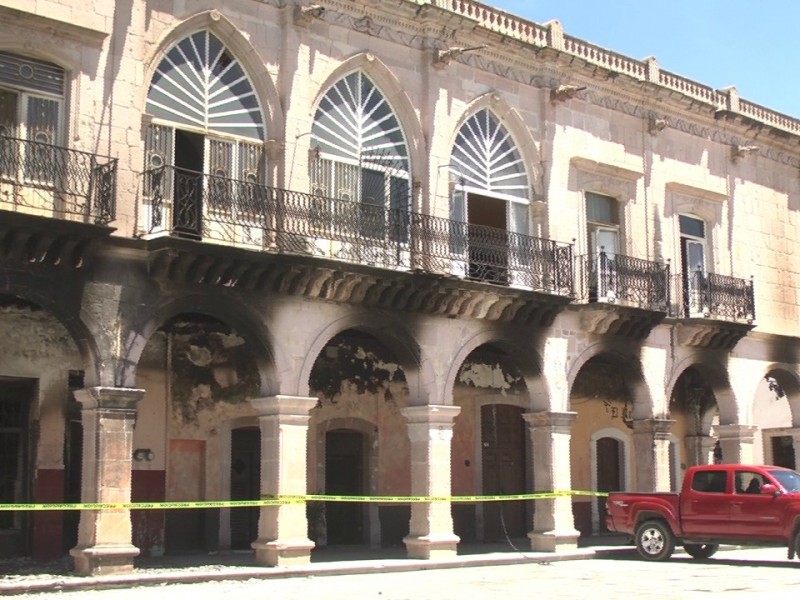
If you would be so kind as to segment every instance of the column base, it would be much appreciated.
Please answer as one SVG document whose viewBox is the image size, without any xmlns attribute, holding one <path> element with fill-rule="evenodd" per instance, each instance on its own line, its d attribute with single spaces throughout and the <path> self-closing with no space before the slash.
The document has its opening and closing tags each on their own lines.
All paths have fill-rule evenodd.
<svg viewBox="0 0 800 600">
<path fill-rule="evenodd" d="M 408 558 L 421 559 L 427 560 L 431 559 L 455 556 L 457 555 L 457 549 L 460 538 L 453 534 L 440 534 L 438 535 L 416 536 L 407 536 L 402 540 L 406 546 L 407 554 Z"/>
<path fill-rule="evenodd" d="M 311 551 L 315 546 L 314 542 L 308 539 L 302 538 L 280 540 L 282 539 L 269 541 L 259 540 L 252 543 L 251 546 L 255 551 L 256 559 L 257 564 L 265 566 L 284 566 L 310 564 Z"/>
<path fill-rule="evenodd" d="M 88 547 L 75 547 L 70 550 L 70 554 L 73 558 L 74 571 L 79 574 L 92 576 L 127 573 L 133 572 L 133 559 L 141 553 L 137 547 L 130 545 L 99 545 Z"/>
<path fill-rule="evenodd" d="M 531 545 L 531 550 L 539 552 L 555 552 L 576 550 L 578 547 L 578 539 L 580 536 L 580 532 L 573 529 L 566 529 L 568 530 L 541 532 L 543 533 L 533 532 L 528 533 Z"/>
</svg>

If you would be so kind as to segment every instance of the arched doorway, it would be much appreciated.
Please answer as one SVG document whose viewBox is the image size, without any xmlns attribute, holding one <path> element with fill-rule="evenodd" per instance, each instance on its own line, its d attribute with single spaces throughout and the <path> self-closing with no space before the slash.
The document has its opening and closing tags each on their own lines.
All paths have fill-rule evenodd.
<svg viewBox="0 0 800 600">
<path fill-rule="evenodd" d="M 624 487 L 623 471 L 624 449 L 621 441 L 612 437 L 601 437 L 595 441 L 596 471 L 596 491 L 603 492 L 622 491 Z M 602 532 L 608 531 L 605 521 L 606 515 L 606 508 L 604 498 L 598 497 L 597 502 L 598 526 L 597 531 Z"/>
<path fill-rule="evenodd" d="M 227 242 L 244 241 L 250 244 L 260 243 L 260 227 L 266 207 L 254 201 L 252 191 L 257 184 L 265 184 L 266 162 L 263 146 L 266 134 L 263 113 L 249 77 L 237 59 L 213 33 L 203 29 L 179 41 L 167 51 L 152 77 L 148 92 L 146 110 L 153 120 L 146 129 L 144 167 L 146 171 L 144 195 L 151 205 L 148 223 L 143 223 L 146 233 L 161 233 L 164 229 L 175 235 L 198 239 L 221 237 Z"/>
<path fill-rule="evenodd" d="M 329 495 L 350 496 L 362 496 L 366 494 L 365 448 L 366 444 L 365 435 L 358 431 L 345 429 L 327 431 L 325 441 L 325 493 Z M 332 545 L 351 545 L 365 543 L 366 522 L 365 504 L 360 502 L 342 502 L 332 501 L 326 503 L 327 544 Z"/>
</svg>

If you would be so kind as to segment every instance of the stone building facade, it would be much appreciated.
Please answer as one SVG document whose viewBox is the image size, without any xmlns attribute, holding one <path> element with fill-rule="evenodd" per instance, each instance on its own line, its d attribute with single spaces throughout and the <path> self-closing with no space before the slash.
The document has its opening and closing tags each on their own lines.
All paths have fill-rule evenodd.
<svg viewBox="0 0 800 600">
<path fill-rule="evenodd" d="M 267 0 L 149 0 L 0 2 L 0 502 L 101 502 L 222 500 L 311 493 L 375 496 L 477 496 L 555 490 L 673 490 L 687 465 L 713 461 L 794 464 L 800 398 L 796 243 L 800 230 L 800 121 L 664 70 L 655 59 L 631 59 L 567 35 L 558 22 L 537 25 L 472 0 L 330 0 L 317 4 Z M 83 574 L 128 570 L 136 555 L 251 547 L 262 565 L 302 562 L 324 544 L 404 545 L 411 557 L 455 554 L 460 543 L 523 537 L 538 551 L 574 547 L 579 536 L 603 530 L 603 504 L 587 494 L 529 502 L 313 503 L 215 510 L 0 512 L 0 553 L 48 559 L 69 552 Z"/>
</svg>

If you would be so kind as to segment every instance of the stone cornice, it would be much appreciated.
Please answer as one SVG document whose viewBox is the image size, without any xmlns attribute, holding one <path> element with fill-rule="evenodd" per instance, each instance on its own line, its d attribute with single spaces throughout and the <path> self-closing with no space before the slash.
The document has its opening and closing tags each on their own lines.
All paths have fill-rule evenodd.
<svg viewBox="0 0 800 600">
<path fill-rule="evenodd" d="M 419 51 L 448 49 L 453 45 L 468 46 L 488 44 L 487 48 L 453 57 L 455 61 L 518 83 L 541 89 L 553 89 L 566 82 L 586 84 L 587 89 L 579 94 L 580 99 L 593 105 L 645 120 L 656 115 L 668 127 L 686 134 L 728 145 L 753 143 L 754 136 L 764 138 L 772 133 L 767 145 L 759 150 L 761 157 L 800 169 L 800 157 L 797 152 L 797 134 L 718 105 L 728 92 L 720 92 L 663 71 L 661 79 L 673 82 L 672 88 L 658 80 L 642 79 L 597 63 L 564 49 L 531 43 L 481 26 L 476 19 L 429 4 L 402 2 L 390 5 L 369 0 L 354 2 L 332 1 L 325 3 L 325 20 L 338 26 L 385 39 Z M 648 62 L 625 59 L 626 63 L 641 66 Z M 737 99 L 736 106 L 756 106 Z M 778 117 L 778 113 L 763 108 L 763 113 Z M 576 47 L 591 46 L 577 39 Z M 276 0 L 267 0 L 267 4 L 282 5 Z M 490 7 L 481 7 L 490 12 L 502 12 Z M 784 121 L 795 123 L 788 116 Z M 617 56 L 612 52 L 602 50 L 607 54 Z M 655 75 L 660 74 L 656 64 Z"/>
</svg>

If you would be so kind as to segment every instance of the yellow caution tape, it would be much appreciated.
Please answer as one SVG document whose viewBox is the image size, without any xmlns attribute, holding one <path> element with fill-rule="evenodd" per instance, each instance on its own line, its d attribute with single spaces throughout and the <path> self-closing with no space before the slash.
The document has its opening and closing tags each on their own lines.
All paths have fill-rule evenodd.
<svg viewBox="0 0 800 600">
<path fill-rule="evenodd" d="M 460 503 L 469 502 L 484 502 L 550 499 L 568 496 L 592 496 L 603 497 L 609 495 L 605 492 L 583 491 L 555 491 L 508 495 L 472 496 L 364 496 L 329 495 L 289 495 L 266 497 L 254 500 L 194 501 L 69 503 L 8 503 L 0 504 L 0 511 L 42 511 L 65 510 L 108 510 L 113 509 L 152 510 L 210 508 L 237 508 L 296 504 L 314 501 L 333 502 L 409 503 L 440 502 Z"/>
</svg>

